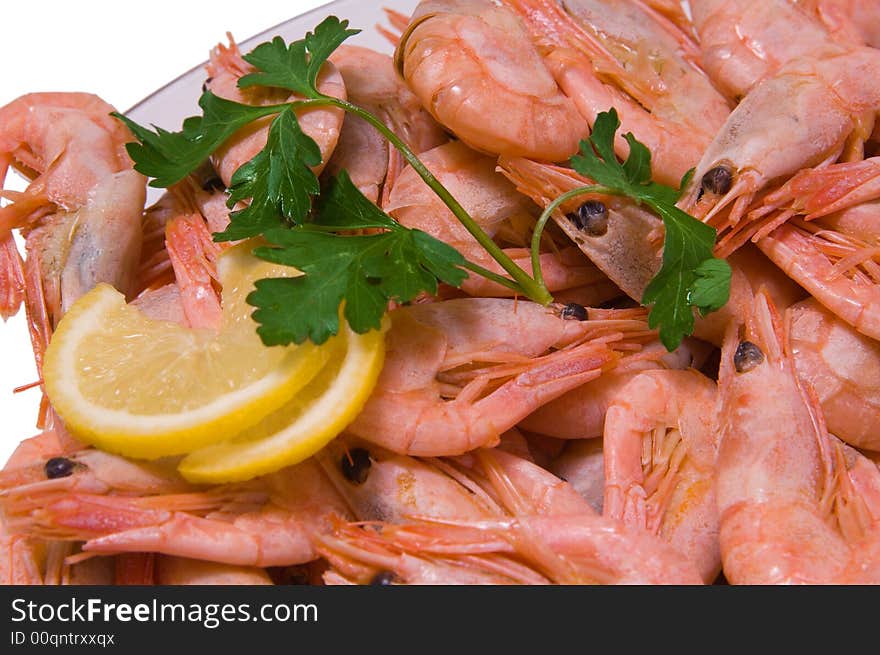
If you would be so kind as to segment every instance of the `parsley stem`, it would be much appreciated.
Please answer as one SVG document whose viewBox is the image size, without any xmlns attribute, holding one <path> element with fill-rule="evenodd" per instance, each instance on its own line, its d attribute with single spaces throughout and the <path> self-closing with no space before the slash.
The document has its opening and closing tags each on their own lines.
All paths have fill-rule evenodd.
<svg viewBox="0 0 880 655">
<path fill-rule="evenodd" d="M 521 288 L 515 281 L 505 277 L 468 260 L 466 260 L 464 264 L 461 264 L 462 267 L 501 285 L 518 292 L 522 292 Z"/>
<path fill-rule="evenodd" d="M 492 280 L 504 284 L 499 280 L 507 280 L 505 286 L 520 291 L 530 299 L 543 305 L 549 305 L 554 299 L 544 284 L 533 279 L 511 259 L 473 219 L 454 197 L 430 171 L 402 140 L 380 120 L 369 112 L 349 102 L 328 96 L 323 96 L 319 98 L 293 102 L 294 107 L 322 105 L 334 105 L 363 119 L 380 132 L 401 154 L 426 183 L 449 208 L 456 217 L 485 250 L 489 253 L 514 280 L 517 286 L 511 286 L 506 278 L 493 274 Z M 469 269 L 482 275 L 491 272 L 478 266 L 479 270 Z"/>
<path fill-rule="evenodd" d="M 571 190 L 559 196 L 545 208 L 536 223 L 531 242 L 531 257 L 534 281 L 543 288 L 545 288 L 540 261 L 540 248 L 541 238 L 546 225 L 553 212 L 566 202 L 576 197 L 588 194 L 621 195 L 614 190 L 602 185 L 588 185 Z"/>
</svg>

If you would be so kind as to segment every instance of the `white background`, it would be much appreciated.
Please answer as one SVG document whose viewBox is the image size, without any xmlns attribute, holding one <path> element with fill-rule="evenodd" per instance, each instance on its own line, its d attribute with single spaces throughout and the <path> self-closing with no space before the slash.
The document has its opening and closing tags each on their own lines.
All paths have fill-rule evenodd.
<svg viewBox="0 0 880 655">
<path fill-rule="evenodd" d="M 0 107 L 24 93 L 39 91 L 82 91 L 95 93 L 122 111 L 184 72 L 206 60 L 209 51 L 229 30 L 239 42 L 305 11 L 326 4 L 324 0 L 286 0 L 282 2 L 259 0 L 214 0 L 204 3 L 162 0 L 149 0 L 145 3 L 56 0 L 15 0 L 4 3 L 0 58 L 3 74 L 0 84 Z M 4 463 L 19 441 L 34 434 L 40 391 L 35 389 L 12 395 L 12 389 L 37 379 L 22 309 L 21 313 L 0 326 L 0 463 Z"/>
</svg>

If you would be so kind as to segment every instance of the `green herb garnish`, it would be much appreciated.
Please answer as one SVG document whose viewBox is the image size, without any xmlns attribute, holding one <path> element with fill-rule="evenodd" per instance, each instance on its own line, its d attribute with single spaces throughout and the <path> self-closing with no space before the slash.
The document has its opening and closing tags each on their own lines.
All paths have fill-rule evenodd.
<svg viewBox="0 0 880 655">
<path fill-rule="evenodd" d="M 353 329 L 360 333 L 379 327 L 389 301 L 410 302 L 421 292 L 436 293 L 438 280 L 458 287 L 467 276 L 461 266 L 466 262 L 457 250 L 421 231 L 404 227 L 380 210 L 359 192 L 343 170 L 321 197 L 313 223 L 269 231 L 264 235 L 274 246 L 257 248 L 255 252 L 262 259 L 297 267 L 305 274 L 299 277 L 259 280 L 248 301 L 258 308 L 253 317 L 260 325 L 258 332 L 266 345 L 298 343 L 308 339 L 319 344 L 338 331 L 339 305 L 345 299 L 344 316 Z M 383 232 L 362 236 L 347 234 L 351 230 L 382 228 Z"/>
<path fill-rule="evenodd" d="M 344 303 L 344 318 L 357 333 L 378 327 L 389 302 L 409 302 L 422 292 L 436 293 L 438 282 L 459 286 L 471 270 L 546 306 L 554 299 L 545 287 L 538 262 L 540 236 L 550 211 L 567 198 L 589 192 L 624 195 L 647 205 L 662 218 L 667 229 L 662 269 L 647 288 L 642 302 L 654 304 L 649 320 L 651 327 L 660 326 L 660 337 L 670 350 L 693 328 L 692 306 L 706 314 L 726 303 L 730 272 L 725 262 L 712 258 L 715 231 L 674 207 L 679 191 L 650 182 L 650 152 L 631 135 L 626 135 L 632 153 L 622 165 L 613 154 L 613 137 L 619 125 L 615 111 L 599 116 L 590 140 L 581 142 L 581 154 L 571 161 L 575 169 L 599 183 L 565 195 L 550 206 L 536 228 L 532 246 L 533 278 L 520 269 L 479 226 L 398 136 L 370 113 L 349 102 L 321 94 L 315 85 L 321 67 L 335 49 L 358 30 L 348 29 L 348 22 L 330 16 L 302 39 L 287 45 L 279 36 L 243 56 L 257 71 L 240 78 L 239 87 L 262 85 L 291 90 L 304 99 L 271 106 L 251 106 L 225 100 L 205 91 L 199 101 L 203 114 L 185 119 L 181 131 L 149 130 L 118 114 L 140 142 L 126 145 L 138 171 L 150 177 L 153 187 L 168 187 L 192 173 L 238 129 L 264 116 L 273 116 L 266 147 L 236 171 L 231 179 L 229 205 L 246 204 L 231 214 L 228 229 L 213 236 L 218 242 L 262 235 L 270 245 L 254 250 L 260 258 L 298 268 L 304 276 L 258 281 L 247 301 L 258 308 L 253 315 L 263 342 L 272 345 L 311 340 L 320 344 L 339 330 L 339 304 Z M 383 134 L 510 277 L 498 275 L 464 259 L 456 250 L 421 231 L 405 228 L 364 198 L 344 172 L 330 182 L 323 194 L 312 170 L 322 160 L 318 145 L 301 130 L 295 111 L 317 106 L 335 106 L 364 119 Z"/>
<path fill-rule="evenodd" d="M 623 135 L 630 147 L 630 154 L 622 164 L 614 154 L 614 137 L 620 125 L 616 110 L 599 113 L 589 139 L 581 141 L 579 154 L 571 159 L 572 169 L 598 183 L 570 191 L 553 202 L 539 221 L 535 237 L 539 238 L 541 229 L 550 213 L 563 203 L 577 196 L 589 193 L 625 196 L 647 206 L 663 220 L 665 233 L 661 268 L 645 289 L 641 302 L 646 306 L 652 305 L 648 327 L 659 328 L 660 339 L 669 351 L 676 349 L 685 335 L 691 334 L 694 326 L 693 308 L 697 308 L 703 316 L 722 307 L 728 301 L 731 272 L 729 265 L 712 254 L 717 231 L 674 206 L 694 171 L 685 174 L 679 190 L 651 181 L 651 155 L 648 149 L 630 133 Z"/>
</svg>

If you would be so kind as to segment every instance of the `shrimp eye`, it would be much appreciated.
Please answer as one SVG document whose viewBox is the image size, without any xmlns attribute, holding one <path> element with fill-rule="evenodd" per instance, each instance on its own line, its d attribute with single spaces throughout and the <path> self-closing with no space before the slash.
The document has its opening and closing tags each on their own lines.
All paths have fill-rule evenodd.
<svg viewBox="0 0 880 655">
<path fill-rule="evenodd" d="M 711 169 L 702 177 L 701 184 L 701 190 L 710 192 L 714 194 L 726 194 L 730 189 L 732 185 L 732 173 L 728 167 L 720 165 Z"/>
<path fill-rule="evenodd" d="M 586 308 L 582 305 L 572 302 L 565 305 L 561 311 L 561 318 L 565 320 L 573 320 L 584 321 L 588 319 L 588 314 Z"/>
<path fill-rule="evenodd" d="M 747 341 L 742 341 L 738 346 L 735 352 L 733 361 L 737 372 L 742 373 L 750 371 L 763 362 L 764 355 L 758 346 L 751 342 Z"/>
<path fill-rule="evenodd" d="M 355 484 L 361 484 L 366 481 L 371 466 L 371 462 L 369 452 L 362 448 L 355 448 L 348 451 L 348 453 L 342 456 L 340 460 L 340 468 L 345 478 Z"/>
<path fill-rule="evenodd" d="M 63 457 L 55 457 L 50 459 L 45 463 L 44 468 L 47 479 L 56 479 L 70 476 L 73 472 L 76 464 L 70 459 Z"/>
<path fill-rule="evenodd" d="M 213 191 L 225 191 L 226 187 L 221 178 L 216 173 L 212 173 L 202 184 L 202 190 L 210 192 Z"/>
<path fill-rule="evenodd" d="M 208 90 L 208 84 L 212 83 L 213 78 L 212 77 L 208 77 L 203 84 L 201 88 L 203 94 L 204 93 Z"/>
<path fill-rule="evenodd" d="M 369 584 L 373 586 L 385 586 L 392 585 L 396 581 L 397 577 L 392 571 L 386 571 L 381 571 L 375 575 L 374 575 Z"/>
<path fill-rule="evenodd" d="M 608 225 L 608 210 L 605 204 L 596 200 L 590 200 L 585 202 L 578 208 L 577 212 L 568 215 L 569 220 L 580 230 L 585 232 L 590 236 L 602 236 L 607 233 Z"/>
</svg>

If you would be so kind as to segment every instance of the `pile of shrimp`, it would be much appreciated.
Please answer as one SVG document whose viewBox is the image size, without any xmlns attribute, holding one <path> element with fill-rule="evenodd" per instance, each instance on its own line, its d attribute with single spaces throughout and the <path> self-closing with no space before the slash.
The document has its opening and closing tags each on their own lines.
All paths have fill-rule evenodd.
<svg viewBox="0 0 880 655">
<path fill-rule="evenodd" d="M 136 462 L 77 443 L 44 401 L 36 436 L 23 441 L 0 474 L 0 583 L 275 584 L 859 584 L 880 582 L 880 155 L 880 4 L 874 0 L 690 0 L 688 10 L 672 0 L 424 0 L 410 17 L 388 11 L 394 56 L 344 44 L 326 62 L 317 81 L 321 91 L 367 108 L 398 134 L 496 242 L 526 269 L 535 217 L 559 194 L 589 182 L 566 164 L 600 112 L 616 107 L 623 129 L 649 146 L 655 180 L 676 186 L 688 168 L 696 170 L 678 205 L 718 230 L 717 252 L 733 269 L 730 300 L 722 310 L 696 320 L 695 332 L 674 352 L 665 351 L 638 301 L 661 262 L 662 223 L 627 198 L 595 196 L 557 212 L 540 248 L 544 277 L 557 302 L 547 308 L 512 296 L 506 287 L 479 277 L 390 311 L 386 364 L 366 407 L 337 440 L 300 464 L 242 483 L 211 486 L 189 484 L 168 461 Z M 132 137 L 102 100 L 83 93 L 28 94 L 0 109 L 0 177 L 13 165 L 31 180 L 25 192 L 4 191 L 0 219 L 0 310 L 5 318 L 25 305 L 38 367 L 55 325 L 74 301 L 98 282 L 111 282 L 148 316 L 201 328 L 216 327 L 221 311 L 215 261 L 226 246 L 210 239 L 230 221 L 226 189 L 235 170 L 265 145 L 265 119 L 236 133 L 204 166 L 145 209 L 144 183 L 123 148 Z M 486 268 L 502 272 L 403 158 L 365 121 L 322 107 L 300 114 L 300 124 L 322 149 L 321 176 L 347 170 L 362 193 L 401 223 L 427 231 Z M 283 102 L 287 91 L 236 87 L 251 69 L 232 40 L 211 50 L 205 86 L 219 96 L 250 104 Z M 16 250 L 12 229 L 25 236 L 26 258 Z M 626 157 L 629 143 L 617 139 L 616 155 Z"/>
</svg>

